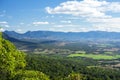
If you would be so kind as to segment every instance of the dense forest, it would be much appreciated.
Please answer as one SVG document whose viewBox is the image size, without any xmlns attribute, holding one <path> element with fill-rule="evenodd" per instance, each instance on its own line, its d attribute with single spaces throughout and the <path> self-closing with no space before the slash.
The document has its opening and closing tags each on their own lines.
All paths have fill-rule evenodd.
<svg viewBox="0 0 120 80">
<path fill-rule="evenodd" d="M 95 60 L 83 58 L 79 58 L 79 59 L 67 57 L 61 56 L 54 56 L 50 54 L 46 55 L 34 54 L 30 54 L 19 51 L 10 41 L 6 40 L 2 37 L 2 33 L 0 33 L 0 80 L 120 80 L 120 70 L 116 69 L 114 69 L 103 67 L 97 67 L 94 65 L 100 65 Z"/>
<path fill-rule="evenodd" d="M 27 65 L 26 69 L 32 70 L 36 70 L 41 71 L 48 75 L 49 75 L 50 79 L 53 80 L 64 80 L 65 77 L 74 73 L 74 74 L 78 74 L 82 77 L 79 79 L 67 79 L 70 80 L 119 80 L 120 78 L 120 71 L 107 68 L 98 67 L 90 66 L 96 64 L 96 65 L 98 64 L 90 59 L 86 60 L 81 58 L 80 60 L 76 60 L 73 58 L 74 59 L 68 58 L 63 58 L 43 56 L 39 55 L 32 54 L 28 56 L 27 57 Z M 78 77 L 77 75 L 76 77 Z"/>
<path fill-rule="evenodd" d="M 2 38 L 2 33 L 0 33 L 0 80 L 49 80 L 49 77 L 42 73 L 42 72 L 31 70 L 25 70 L 26 64 L 25 57 L 25 53 L 22 52 L 16 49 L 16 47 L 10 42 Z"/>
</svg>

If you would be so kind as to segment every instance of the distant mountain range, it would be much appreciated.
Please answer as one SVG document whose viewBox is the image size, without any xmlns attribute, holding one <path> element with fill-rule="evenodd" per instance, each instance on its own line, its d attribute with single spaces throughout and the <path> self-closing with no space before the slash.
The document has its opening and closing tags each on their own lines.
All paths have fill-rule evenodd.
<svg viewBox="0 0 120 80">
<path fill-rule="evenodd" d="M 13 37 L 13 38 L 26 41 L 30 41 L 30 40 L 34 42 L 35 41 L 39 41 L 44 40 L 42 41 L 46 40 L 50 40 L 55 41 L 53 40 L 58 41 L 75 41 L 90 40 L 120 40 L 120 32 L 111 32 L 97 31 L 83 32 L 60 32 L 46 31 L 29 31 L 25 33 L 21 34 L 17 33 L 13 31 L 5 31 L 4 33 L 11 37 Z"/>
<path fill-rule="evenodd" d="M 7 33 L 2 33 L 4 34 L 2 35 L 4 39 L 8 40 L 13 43 L 14 43 L 15 46 L 19 49 L 31 49 L 32 50 L 33 49 L 32 45 L 36 45 L 37 44 L 32 42 L 20 40 L 12 37 L 6 34 Z"/>
</svg>

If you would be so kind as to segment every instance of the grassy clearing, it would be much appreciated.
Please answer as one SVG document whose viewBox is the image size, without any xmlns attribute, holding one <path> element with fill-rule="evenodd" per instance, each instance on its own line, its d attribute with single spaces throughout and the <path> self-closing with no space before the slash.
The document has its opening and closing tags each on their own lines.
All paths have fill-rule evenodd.
<svg viewBox="0 0 120 80">
<path fill-rule="evenodd" d="M 112 52 L 104 52 L 104 54 L 108 54 L 112 55 L 114 53 Z"/>
<path fill-rule="evenodd" d="M 98 60 L 103 59 L 107 60 L 116 59 L 120 58 L 120 55 L 117 55 L 113 56 L 109 55 L 97 54 L 71 54 L 67 56 L 70 57 L 84 57 L 88 58 L 97 59 Z"/>
<path fill-rule="evenodd" d="M 77 51 L 74 53 L 81 53 L 85 54 L 87 52 L 83 51 Z"/>
</svg>

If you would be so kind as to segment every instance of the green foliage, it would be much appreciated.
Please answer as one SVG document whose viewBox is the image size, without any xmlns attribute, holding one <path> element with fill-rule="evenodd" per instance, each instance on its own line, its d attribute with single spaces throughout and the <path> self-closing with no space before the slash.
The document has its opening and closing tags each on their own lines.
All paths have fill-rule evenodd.
<svg viewBox="0 0 120 80">
<path fill-rule="evenodd" d="M 25 66 L 25 59 L 24 59 L 25 57 L 24 53 L 21 52 L 17 50 L 13 44 L 6 40 L 2 38 L 2 33 L 0 33 L 0 72 L 1 76 L 0 74 L 0 80 L 1 78 L 5 80 L 11 79 L 15 76 L 15 72 L 19 70 L 20 69 L 24 68 Z"/>
<path fill-rule="evenodd" d="M 82 77 L 84 76 L 78 73 L 72 73 L 68 75 L 69 76 L 63 79 L 66 80 L 86 80 L 85 77 Z"/>
<path fill-rule="evenodd" d="M 73 70 L 76 71 L 82 69 L 83 69 L 85 68 L 81 65 L 82 61 L 77 61 L 79 62 L 71 60 L 69 58 L 69 60 L 61 58 L 62 59 L 56 58 L 57 59 L 53 58 L 44 56 L 36 55 L 27 55 L 27 59 L 26 57 L 27 61 L 27 67 L 26 68 L 30 70 L 36 70 L 41 71 L 50 76 L 51 80 L 58 80 L 63 77 L 64 79 L 64 77 L 69 75 Z"/>
<path fill-rule="evenodd" d="M 0 38 L 2 38 L 2 32 L 0 32 Z"/>
<path fill-rule="evenodd" d="M 94 64 L 95 66 L 95 63 L 89 60 L 92 60 L 90 59 L 86 60 L 86 58 L 84 59 L 83 57 L 82 59 L 77 61 L 77 60 L 74 59 L 76 58 L 70 59 L 72 58 L 63 58 L 57 57 L 57 59 L 55 55 L 55 58 L 50 56 L 49 54 L 49 57 L 45 56 L 38 55 L 32 54 L 34 55 L 30 54 L 32 55 L 28 55 L 26 59 L 27 59 L 27 65 L 26 69 L 31 70 L 36 70 L 41 71 L 46 74 L 49 75 L 51 80 L 70 80 L 71 77 L 74 80 L 73 78 L 77 78 L 75 77 L 74 76 L 81 77 L 82 79 L 83 80 L 119 80 L 120 78 L 120 73 L 119 75 L 120 71 L 119 70 L 109 69 L 108 67 L 108 69 L 100 67 L 88 67 L 88 64 L 86 64 L 86 61 Z M 73 76 L 73 73 L 71 72 L 75 72 Z M 84 62 L 81 61 L 83 60 Z"/>
<path fill-rule="evenodd" d="M 26 55 L 22 52 L 16 49 L 16 47 L 10 42 L 2 38 L 2 34 L 0 31 L 0 80 L 49 80 L 49 77 L 44 74 L 41 72 L 35 71 L 23 70 L 26 65 L 25 56 Z"/>
<path fill-rule="evenodd" d="M 15 79 L 16 80 L 49 80 L 49 77 L 43 73 L 38 71 L 28 70 L 24 70 L 26 71 L 19 71 L 16 76 Z"/>
</svg>

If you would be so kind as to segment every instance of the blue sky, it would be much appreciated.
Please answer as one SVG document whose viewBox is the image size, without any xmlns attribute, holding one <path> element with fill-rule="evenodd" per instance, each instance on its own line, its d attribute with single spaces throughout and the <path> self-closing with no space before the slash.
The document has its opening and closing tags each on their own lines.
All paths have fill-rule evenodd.
<svg viewBox="0 0 120 80">
<path fill-rule="evenodd" d="M 0 0 L 0 26 L 2 27 L 1 29 L 2 31 L 7 30 L 13 30 L 20 33 L 28 31 L 44 30 L 45 31 L 53 31 L 72 32 L 77 32 L 96 31 L 105 31 L 116 32 L 120 32 L 120 1 L 118 0 Z"/>
</svg>

